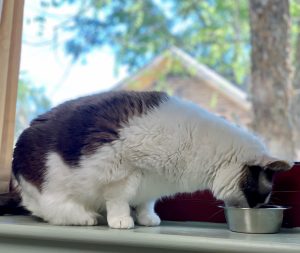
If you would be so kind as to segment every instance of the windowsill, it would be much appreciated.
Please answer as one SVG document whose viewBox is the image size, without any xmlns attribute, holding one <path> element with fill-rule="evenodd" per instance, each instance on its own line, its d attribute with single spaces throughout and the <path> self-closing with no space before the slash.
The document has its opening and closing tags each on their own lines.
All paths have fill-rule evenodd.
<svg viewBox="0 0 300 253">
<path fill-rule="evenodd" d="M 21 216 L 2 216 L 0 219 L 0 249 L 4 252 L 45 252 L 45 250 L 55 250 L 59 252 L 149 252 L 183 252 L 187 251 L 194 252 L 268 252 L 276 253 L 289 252 L 300 252 L 300 229 L 282 229 L 281 233 L 269 235 L 256 235 L 235 233 L 228 231 L 224 224 L 187 222 L 164 222 L 160 227 L 140 227 L 130 230 L 120 230 L 110 229 L 106 226 L 80 227 L 53 226 L 37 221 L 31 217 Z"/>
</svg>

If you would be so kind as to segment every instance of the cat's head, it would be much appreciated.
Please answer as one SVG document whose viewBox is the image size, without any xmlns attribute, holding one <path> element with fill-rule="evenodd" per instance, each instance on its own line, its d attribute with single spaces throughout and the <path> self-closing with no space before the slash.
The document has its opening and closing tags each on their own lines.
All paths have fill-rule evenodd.
<svg viewBox="0 0 300 253">
<path fill-rule="evenodd" d="M 255 165 L 247 164 L 243 167 L 242 175 L 240 179 L 239 186 L 246 200 L 249 207 L 254 207 L 258 205 L 258 204 L 267 203 L 269 200 L 272 189 L 274 175 L 279 172 L 288 170 L 292 167 L 291 163 L 283 160 L 279 160 L 275 158 L 271 157 L 265 156 L 263 160 L 260 164 Z"/>
<path fill-rule="evenodd" d="M 269 201 L 272 189 L 273 182 L 274 176 L 276 173 L 289 170 L 292 166 L 292 163 L 284 160 L 280 160 L 269 156 L 264 156 L 260 163 L 252 163 L 250 162 L 243 165 L 241 172 L 237 179 L 235 189 L 232 193 L 232 197 L 224 202 L 229 205 L 234 205 L 244 207 L 254 207 L 260 204 L 266 203 Z"/>
</svg>

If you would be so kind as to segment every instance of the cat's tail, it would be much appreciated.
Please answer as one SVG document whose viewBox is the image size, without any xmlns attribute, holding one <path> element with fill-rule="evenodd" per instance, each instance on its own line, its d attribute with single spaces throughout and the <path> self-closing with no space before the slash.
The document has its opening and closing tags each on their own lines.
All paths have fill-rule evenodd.
<svg viewBox="0 0 300 253">
<path fill-rule="evenodd" d="M 12 180 L 10 184 L 10 189 L 8 193 L 6 193 L 0 194 L 0 215 L 28 215 L 30 212 L 23 207 L 21 205 L 21 197 L 20 192 L 17 187 L 11 186 L 13 185 Z"/>
</svg>

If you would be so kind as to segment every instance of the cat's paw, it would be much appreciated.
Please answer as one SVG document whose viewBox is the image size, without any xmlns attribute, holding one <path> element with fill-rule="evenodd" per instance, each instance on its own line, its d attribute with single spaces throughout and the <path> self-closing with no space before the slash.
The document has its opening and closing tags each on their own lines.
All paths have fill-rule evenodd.
<svg viewBox="0 0 300 253">
<path fill-rule="evenodd" d="M 159 225 L 161 221 L 158 215 L 154 213 L 149 214 L 148 212 L 147 214 L 143 214 L 137 215 L 137 220 L 138 224 L 146 226 L 157 226 Z"/>
<path fill-rule="evenodd" d="M 98 224 L 98 222 L 97 218 L 87 218 L 89 219 L 81 220 L 81 221 L 77 223 L 78 222 L 74 222 L 74 225 L 87 226 L 94 226 Z"/>
<path fill-rule="evenodd" d="M 67 216 L 63 216 L 53 217 L 52 218 L 47 220 L 50 224 L 55 225 L 82 226 L 93 226 L 98 224 L 98 220 L 100 216 L 91 214 L 82 214 L 79 219 L 78 215 L 77 217 L 72 217 L 72 215 Z"/>
<path fill-rule="evenodd" d="M 129 229 L 134 227 L 134 222 L 132 218 L 133 217 L 127 216 L 123 216 L 125 217 L 118 217 L 108 218 L 108 223 L 109 227 L 119 229 Z"/>
<path fill-rule="evenodd" d="M 83 225 L 94 226 L 98 224 L 98 219 L 101 217 L 99 216 L 94 216 L 87 218 L 84 220 L 83 219 L 83 223 L 86 223 L 84 224 L 80 224 Z"/>
</svg>

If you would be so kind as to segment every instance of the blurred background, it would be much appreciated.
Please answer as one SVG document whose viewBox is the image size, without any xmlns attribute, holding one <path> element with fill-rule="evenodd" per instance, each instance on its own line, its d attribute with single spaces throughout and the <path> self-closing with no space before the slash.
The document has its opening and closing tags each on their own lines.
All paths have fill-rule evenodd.
<svg viewBox="0 0 300 253">
<path fill-rule="evenodd" d="M 274 154 L 291 159 L 300 160 L 300 0 L 118 0 L 32 0 L 25 2 L 22 45 L 21 66 L 18 94 L 15 136 L 16 138 L 33 118 L 60 103 L 73 98 L 102 91 L 123 89 L 132 90 L 161 90 L 193 101 L 206 109 L 256 133 L 264 139 Z"/>
</svg>

